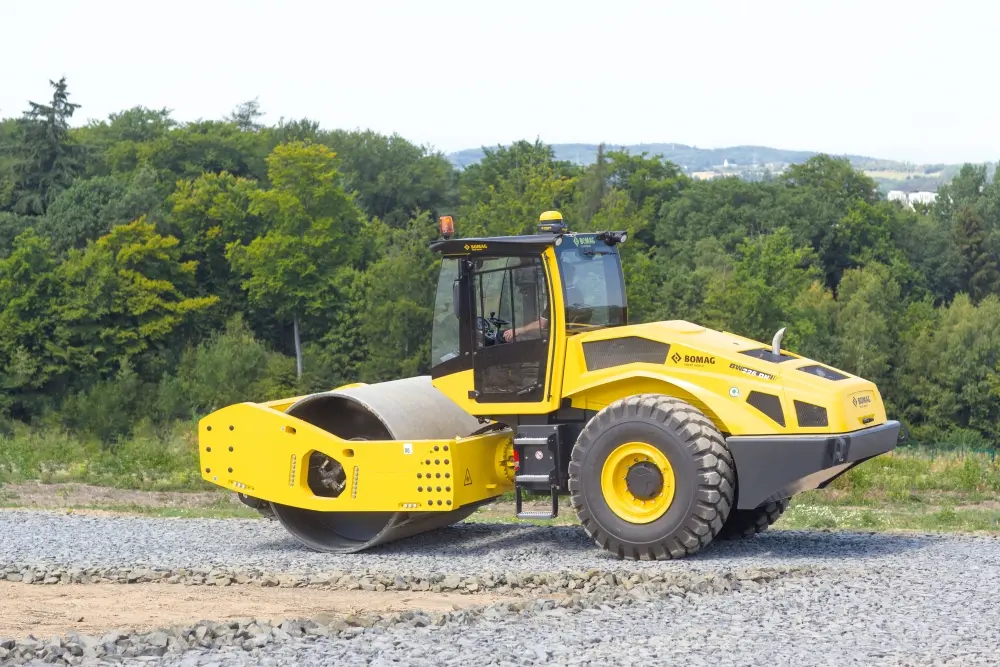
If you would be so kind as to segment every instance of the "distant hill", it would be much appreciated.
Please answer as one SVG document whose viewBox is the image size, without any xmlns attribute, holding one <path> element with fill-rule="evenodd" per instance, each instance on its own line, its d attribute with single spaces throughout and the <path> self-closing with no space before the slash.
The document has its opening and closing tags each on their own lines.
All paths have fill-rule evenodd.
<svg viewBox="0 0 1000 667">
<path fill-rule="evenodd" d="M 629 145 L 605 145 L 606 150 L 626 150 L 634 154 L 645 152 L 651 155 L 660 155 L 679 166 L 688 174 L 717 172 L 721 175 L 734 175 L 746 178 L 759 178 L 762 173 L 779 173 L 790 164 L 802 163 L 820 152 L 787 150 L 761 146 L 738 146 L 708 149 L 676 143 L 649 143 Z M 924 165 L 857 155 L 839 155 L 849 160 L 855 168 L 864 171 L 874 178 L 882 190 L 899 189 L 910 191 L 932 190 L 949 181 L 961 166 L 940 164 Z M 596 158 L 598 144 L 554 144 L 553 148 L 557 159 L 581 165 L 592 164 Z M 451 153 L 446 157 L 461 170 L 483 158 L 483 148 L 472 148 Z"/>
<path fill-rule="evenodd" d="M 725 162 L 748 165 L 755 163 L 762 164 L 773 163 L 786 164 L 803 162 L 819 152 L 786 150 L 755 146 L 740 146 L 712 149 L 704 149 L 677 143 L 650 143 L 648 144 L 620 145 L 605 144 L 606 151 L 625 149 L 634 154 L 645 152 L 651 155 L 660 154 L 666 159 L 682 167 L 687 171 L 702 171 Z M 583 165 L 592 163 L 596 158 L 598 144 L 554 144 L 557 159 Z M 461 168 L 477 162 L 483 157 L 482 148 L 461 150 L 448 156 L 452 163 Z M 874 161 L 873 159 L 859 156 L 849 156 L 852 161 Z"/>
</svg>

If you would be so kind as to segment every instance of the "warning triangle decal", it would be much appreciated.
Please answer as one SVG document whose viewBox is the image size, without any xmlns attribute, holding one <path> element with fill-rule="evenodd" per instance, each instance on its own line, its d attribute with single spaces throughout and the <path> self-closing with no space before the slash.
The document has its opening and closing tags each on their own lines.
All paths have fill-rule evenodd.
<svg viewBox="0 0 1000 667">
<path fill-rule="evenodd" d="M 469 469 L 467 468 L 465 475 L 464 481 L 464 485 L 467 486 L 472 485 L 472 479 L 471 474 Z"/>
</svg>

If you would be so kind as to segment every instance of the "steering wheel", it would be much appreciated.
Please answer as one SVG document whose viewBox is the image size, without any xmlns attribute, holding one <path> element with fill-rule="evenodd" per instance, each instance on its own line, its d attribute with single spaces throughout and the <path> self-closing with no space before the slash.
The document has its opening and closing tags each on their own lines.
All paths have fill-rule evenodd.
<svg viewBox="0 0 1000 667">
<path fill-rule="evenodd" d="M 496 311 L 491 311 L 488 321 L 496 327 L 497 327 L 509 324 L 507 321 L 496 317 Z"/>
<path fill-rule="evenodd" d="M 504 338 L 500 335 L 500 327 L 508 325 L 508 321 L 496 317 L 495 312 L 491 312 L 490 317 L 486 318 L 479 316 L 476 317 L 476 329 L 483 334 L 485 345 L 489 346 L 492 345 L 505 342 Z"/>
</svg>

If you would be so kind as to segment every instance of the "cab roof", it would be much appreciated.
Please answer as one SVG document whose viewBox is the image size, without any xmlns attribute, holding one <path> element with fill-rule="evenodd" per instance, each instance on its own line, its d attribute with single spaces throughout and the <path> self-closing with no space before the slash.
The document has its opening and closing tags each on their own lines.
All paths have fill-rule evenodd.
<svg viewBox="0 0 1000 667">
<path fill-rule="evenodd" d="M 529 235 L 521 235 L 498 237 L 484 237 L 439 239 L 431 242 L 430 250 L 448 255 L 465 255 L 484 252 L 488 254 L 511 255 L 539 254 L 547 248 L 556 244 L 556 240 L 563 237 L 591 236 L 601 232 L 565 232 L 557 234 L 542 233 Z"/>
<path fill-rule="evenodd" d="M 549 247 L 555 244 L 556 239 L 562 235 L 546 234 L 512 236 L 441 239 L 432 242 L 429 248 L 433 251 L 449 255 L 467 255 L 473 253 L 486 252 L 490 254 L 539 254 Z M 576 234 L 566 234 L 566 236 L 573 236 Z"/>
</svg>

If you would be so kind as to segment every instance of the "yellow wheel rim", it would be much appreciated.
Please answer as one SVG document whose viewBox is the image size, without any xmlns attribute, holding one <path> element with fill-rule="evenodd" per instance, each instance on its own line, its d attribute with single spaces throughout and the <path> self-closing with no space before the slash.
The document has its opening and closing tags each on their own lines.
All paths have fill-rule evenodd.
<svg viewBox="0 0 1000 667">
<path fill-rule="evenodd" d="M 607 457 L 602 468 L 601 481 L 603 497 L 612 511 L 621 518 L 631 523 L 642 524 L 649 523 L 661 517 L 671 505 L 675 491 L 675 479 L 673 469 L 665 455 L 656 447 L 650 444 L 641 442 L 630 442 L 619 446 Z M 637 497 L 629 488 L 627 477 L 630 470 L 640 462 L 647 468 L 651 463 L 657 469 L 662 477 L 662 487 L 658 494 L 650 498 Z"/>
</svg>

